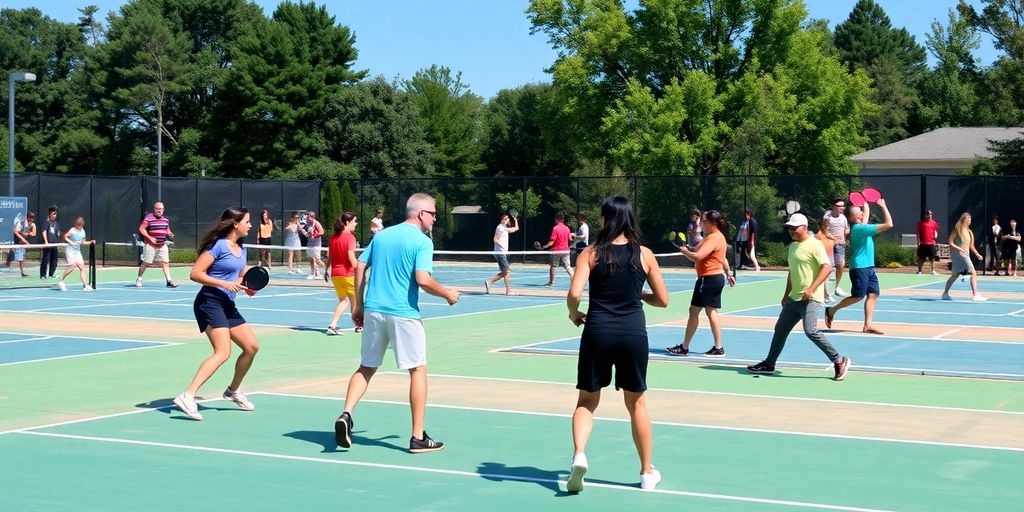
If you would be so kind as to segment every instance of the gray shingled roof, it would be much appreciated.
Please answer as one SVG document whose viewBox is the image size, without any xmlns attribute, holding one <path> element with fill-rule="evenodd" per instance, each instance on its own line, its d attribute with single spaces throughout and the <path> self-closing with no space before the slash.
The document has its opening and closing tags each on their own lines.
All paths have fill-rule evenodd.
<svg viewBox="0 0 1024 512">
<path fill-rule="evenodd" d="M 1024 128 L 1018 127 L 1009 128 L 997 127 L 951 127 L 942 128 L 883 146 L 852 156 L 851 160 L 858 162 L 887 161 L 933 161 L 952 160 L 961 161 L 994 156 L 988 148 L 989 140 L 1011 140 L 1024 136 Z"/>
</svg>

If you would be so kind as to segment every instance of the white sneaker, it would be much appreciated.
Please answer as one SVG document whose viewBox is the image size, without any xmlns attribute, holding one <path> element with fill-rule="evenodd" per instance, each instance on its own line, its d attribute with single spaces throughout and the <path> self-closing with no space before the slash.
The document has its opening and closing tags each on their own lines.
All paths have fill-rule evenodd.
<svg viewBox="0 0 1024 512">
<path fill-rule="evenodd" d="M 135 287 L 140 288 L 144 287 L 143 286 L 142 278 L 140 277 L 135 280 Z"/>
<path fill-rule="evenodd" d="M 833 298 L 833 297 L 829 295 L 825 295 L 824 299 L 824 303 L 827 304 L 832 304 L 834 299 Z"/>
<path fill-rule="evenodd" d="M 307 275 L 306 278 L 308 280 L 313 280 L 318 279 L 318 276 L 317 276 L 310 274 L 311 275 Z"/>
<path fill-rule="evenodd" d="M 941 297 L 941 300 L 948 301 L 952 301 L 953 299 L 948 293 L 944 293 Z"/>
<path fill-rule="evenodd" d="M 198 410 L 198 406 L 195 400 L 195 397 L 183 393 L 174 398 L 173 402 L 181 411 L 194 420 L 201 421 L 203 418 Z"/>
<path fill-rule="evenodd" d="M 840 288 L 836 287 L 834 291 L 834 295 L 838 297 L 845 297 L 850 295 L 844 291 Z"/>
<path fill-rule="evenodd" d="M 85 285 L 83 285 L 83 291 L 86 292 L 90 292 L 94 291 L 94 288 L 91 286 L 87 284 Z"/>
<path fill-rule="evenodd" d="M 662 478 L 660 473 L 652 464 L 650 473 L 642 473 L 640 485 L 641 489 L 650 490 L 654 490 Z"/>
<path fill-rule="evenodd" d="M 567 481 L 566 488 L 568 492 L 578 493 L 582 491 L 584 486 L 584 476 L 588 469 L 588 463 L 585 453 L 579 453 L 574 456 L 571 466 L 569 477 Z"/>
<path fill-rule="evenodd" d="M 984 302 L 988 300 L 989 299 L 979 294 L 978 295 L 974 295 L 972 299 L 973 302 Z"/>
<path fill-rule="evenodd" d="M 917 270 L 916 275 L 922 275 L 923 273 L 922 271 L 918 271 Z"/>
<path fill-rule="evenodd" d="M 62 281 L 60 282 L 59 282 L 57 286 L 59 290 L 63 292 L 68 290 L 64 282 Z"/>
<path fill-rule="evenodd" d="M 254 404 L 250 402 L 244 392 L 240 389 L 233 392 L 227 388 L 223 394 L 223 399 L 232 401 L 241 408 L 245 410 L 251 411 L 255 409 Z"/>
<path fill-rule="evenodd" d="M 936 276 L 941 275 L 938 272 L 933 270 L 931 274 L 934 276 Z"/>
</svg>

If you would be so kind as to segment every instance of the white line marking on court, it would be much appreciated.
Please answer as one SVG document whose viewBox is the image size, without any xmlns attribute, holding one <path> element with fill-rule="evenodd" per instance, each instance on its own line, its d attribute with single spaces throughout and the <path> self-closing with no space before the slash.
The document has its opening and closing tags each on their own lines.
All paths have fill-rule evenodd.
<svg viewBox="0 0 1024 512">
<path fill-rule="evenodd" d="M 191 299 L 191 297 L 180 297 L 182 298 L 155 300 L 153 301 L 140 301 L 125 303 L 110 303 L 92 304 L 72 306 L 65 306 L 25 310 L 22 312 L 35 313 L 50 311 L 62 311 L 70 309 L 79 309 L 110 306 L 129 306 L 147 304 L 161 304 L 182 301 Z"/>
<path fill-rule="evenodd" d="M 890 442 L 894 443 L 991 450 L 1018 452 L 1024 452 L 1024 448 L 983 445 L 889 438 L 869 436 L 818 433 L 756 428 L 655 421 L 652 420 L 652 424 L 675 427 L 733 431 L 813 437 L 868 441 Z M 488 412 L 540 416 L 571 418 L 572 414 L 558 413 L 549 413 L 504 409 L 448 405 L 426 404 L 432 408 Z M 329 397 L 310 395 L 270 392 L 258 392 L 263 395 L 338 401 L 343 401 L 345 397 Z M 408 406 L 408 402 L 363 399 L 362 402 L 381 403 L 391 405 Z M 629 422 L 629 418 L 609 418 L 594 416 L 595 420 L 618 422 L 622 423 Z"/>
<path fill-rule="evenodd" d="M 144 407 L 122 412 L 64 421 L 42 425 L 4 431 L 0 431 L 0 435 L 23 432 L 25 431 L 51 428 L 118 417 L 162 410 L 169 409 L 174 409 L 176 405 L 170 404 L 165 406 L 153 407 Z M 217 401 L 223 401 L 224 399 L 220 397 L 205 399 L 197 399 L 196 402 L 202 404 Z M 246 393 L 249 395 L 258 394 L 258 392 Z"/>
<path fill-rule="evenodd" d="M 902 322 L 882 322 L 876 321 L 875 323 L 887 325 L 931 326 L 946 327 L 965 327 L 961 324 L 929 323 Z M 1020 331 L 1020 328 L 1000 326 L 982 325 L 971 325 L 970 327 L 975 327 L 989 329 L 995 329 L 1016 331 Z M 777 316 L 755 315 L 744 315 L 744 318 L 764 318 L 777 319 Z M 1000 317 L 1007 315 L 989 315 Z M 884 312 L 889 312 L 892 310 L 880 310 Z M 911 313 L 923 313 L 920 311 L 915 311 Z M 949 315 L 946 313 L 942 313 L 943 316 Z M 831 335 L 834 333 L 827 333 Z"/>
<path fill-rule="evenodd" d="M 81 354 L 29 360 L 6 363 L 0 363 L 0 366 L 7 366 L 56 360 L 90 356 L 96 356 L 120 352 L 143 350 L 167 346 L 180 345 L 180 343 L 158 342 L 148 342 L 156 344 L 152 346 L 100 351 Z"/>
<path fill-rule="evenodd" d="M 176 343 L 151 340 L 129 339 L 105 337 L 85 336 L 74 334 L 48 334 L 48 336 L 55 337 L 92 340 L 107 341 L 114 341 L 134 343 L 161 343 L 173 345 L 181 344 L 180 343 Z M 0 331 L 0 334 L 9 334 L 33 336 L 43 334 L 41 333 L 29 333 L 13 331 Z"/>
<path fill-rule="evenodd" d="M 102 437 L 25 431 L 18 431 L 17 434 L 78 440 L 166 448 L 286 460 L 371 468 L 396 470 L 498 480 L 511 480 L 564 485 L 564 480 L 529 477 L 491 473 L 483 473 L 466 471 L 366 462 L 289 455 L 169 443 Z M 637 487 L 615 484 L 588 482 L 586 486 L 621 491 L 642 492 L 732 501 L 856 512 L 890 512 L 885 510 L 805 502 L 704 493 L 664 489 L 644 490 Z"/>
<path fill-rule="evenodd" d="M 961 328 L 955 328 L 932 337 L 929 339 L 943 339 L 945 336 L 953 334 L 958 332 L 962 330 Z M 1014 342 L 1009 342 L 1012 343 Z"/>
<path fill-rule="evenodd" d="M 1017 415 L 1024 416 L 1024 412 L 996 410 L 992 409 L 977 409 L 953 407 L 919 405 L 848 400 L 828 399 L 808 397 L 797 397 L 761 394 L 692 390 L 651 387 L 647 390 L 654 391 L 688 394 L 752 398 L 760 398 L 840 404 L 849 404 L 901 408 L 923 409 L 928 410 Z M 530 383 L 574 387 L 576 383 L 523 379 L 517 379 L 497 377 L 482 377 L 432 373 L 430 375 L 434 377 L 457 379 L 484 380 L 519 383 Z M 383 371 L 377 373 L 395 375 L 409 375 L 405 372 L 389 371 Z"/>
<path fill-rule="evenodd" d="M 1024 313 L 1024 309 L 1020 309 L 1009 313 L 1007 313 L 1007 315 L 1012 316 L 1017 316 L 1022 313 Z"/>
<path fill-rule="evenodd" d="M 0 344 L 17 343 L 32 341 L 45 340 L 53 338 L 53 336 L 38 336 L 36 337 L 24 338 L 20 339 L 8 340 L 0 341 Z"/>
</svg>

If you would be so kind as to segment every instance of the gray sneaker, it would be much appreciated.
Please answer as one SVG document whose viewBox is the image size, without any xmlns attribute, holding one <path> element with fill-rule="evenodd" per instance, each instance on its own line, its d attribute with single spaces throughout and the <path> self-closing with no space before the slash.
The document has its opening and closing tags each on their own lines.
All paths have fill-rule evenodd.
<svg viewBox="0 0 1024 512">
<path fill-rule="evenodd" d="M 228 387 L 225 391 L 222 396 L 226 400 L 232 401 L 244 410 L 251 411 L 255 409 L 254 404 L 248 400 L 246 395 L 240 388 L 235 391 L 231 391 Z"/>
<path fill-rule="evenodd" d="M 412 453 L 424 453 L 428 452 L 439 451 L 444 448 L 444 443 L 431 439 L 425 430 L 422 439 L 418 439 L 414 437 L 410 437 L 410 444 L 409 451 Z"/>
</svg>

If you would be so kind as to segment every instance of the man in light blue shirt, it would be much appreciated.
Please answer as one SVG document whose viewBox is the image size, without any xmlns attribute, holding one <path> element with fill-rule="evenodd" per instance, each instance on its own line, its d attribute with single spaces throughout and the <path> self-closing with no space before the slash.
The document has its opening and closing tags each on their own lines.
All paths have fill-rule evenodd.
<svg viewBox="0 0 1024 512">
<path fill-rule="evenodd" d="M 416 193 L 407 200 L 405 221 L 378 232 L 361 255 L 356 270 L 357 291 L 352 309 L 352 318 L 356 327 L 362 327 L 361 364 L 350 379 L 345 399 L 344 411 L 335 423 L 336 442 L 340 447 L 351 448 L 352 412 L 367 389 L 369 382 L 381 364 L 388 346 L 392 347 L 398 367 L 410 371 L 410 404 L 412 416 L 412 433 L 409 450 L 412 454 L 442 450 L 445 444 L 430 438 L 423 429 L 427 394 L 426 339 L 418 305 L 419 288 L 432 295 L 443 298 L 452 306 L 458 301 L 459 292 L 443 287 L 431 276 L 432 266 L 433 242 L 428 236 L 437 216 L 435 200 L 427 194 Z"/>
<path fill-rule="evenodd" d="M 864 308 L 865 319 L 862 330 L 864 333 L 881 335 L 885 333 L 873 326 L 873 315 L 880 290 L 878 279 L 875 270 L 875 259 L 874 240 L 875 236 L 892 228 L 893 222 L 884 200 L 880 198 L 877 202 L 883 213 L 884 219 L 882 224 L 868 224 L 869 216 L 869 207 L 867 203 L 862 207 L 851 207 L 849 215 L 850 225 L 850 239 L 851 257 L 849 263 L 851 285 L 850 294 L 833 307 L 826 307 L 825 323 L 827 328 L 831 328 L 836 311 L 855 304 L 866 297 Z"/>
</svg>

